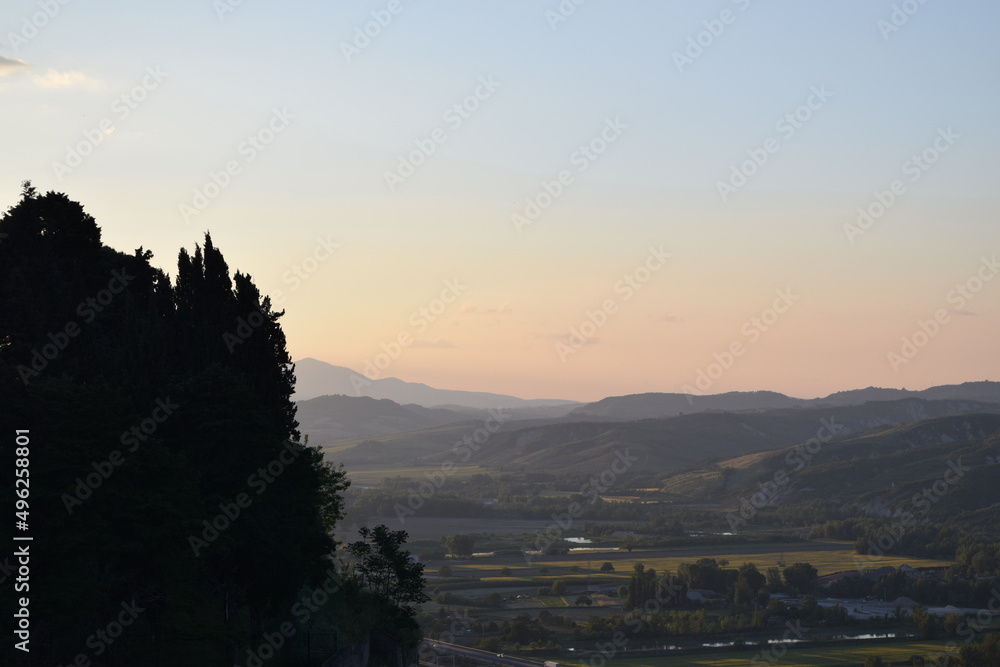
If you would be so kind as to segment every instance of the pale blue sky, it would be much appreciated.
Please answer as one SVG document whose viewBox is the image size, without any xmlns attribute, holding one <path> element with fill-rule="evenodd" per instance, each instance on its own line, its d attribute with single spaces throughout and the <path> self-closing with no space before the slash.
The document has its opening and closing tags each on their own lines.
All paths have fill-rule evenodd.
<svg viewBox="0 0 1000 667">
<path fill-rule="evenodd" d="M 972 275 L 982 254 L 1000 249 L 996 216 L 1000 54 L 1000 5 L 985 0 L 894 4 L 920 7 L 885 40 L 878 21 L 892 19 L 893 1 L 657 2 L 589 0 L 553 30 L 547 16 L 560 2 L 399 1 L 400 12 L 348 63 L 341 46 L 390 2 L 335 3 L 246 0 L 219 19 L 213 0 L 145 3 L 71 0 L 24 42 L 17 38 L 45 2 L 8 0 L 0 8 L 0 97 L 5 121 L 0 202 L 14 203 L 22 179 L 69 193 L 98 218 L 108 243 L 126 251 L 144 244 L 171 273 L 177 249 L 210 230 L 232 266 L 251 272 L 266 292 L 285 289 L 291 352 L 357 368 L 406 327 L 409 314 L 433 298 L 446 278 L 461 276 L 471 287 L 427 336 L 426 347 L 408 349 L 385 374 L 451 387 L 577 398 L 650 390 L 676 391 L 738 337 L 742 322 L 766 306 L 775 289 L 792 285 L 804 294 L 802 304 L 713 386 L 713 391 L 764 388 L 808 396 L 869 384 L 895 386 L 998 377 L 1000 364 L 989 340 L 999 322 L 1000 281 L 988 283 L 969 310 L 906 365 L 893 371 L 886 355 L 943 301 L 951 285 Z M 673 252 L 672 264 L 564 364 L 554 348 L 625 272 L 635 267 L 653 243 Z M 575 181 L 533 225 L 517 234 L 509 218 L 562 169 L 572 169 Z M 842 228 L 895 179 L 905 180 L 907 191 L 870 230 L 850 244 Z M 386 185 L 385 172 L 440 126 L 448 140 L 393 192 Z M 178 209 L 233 159 L 242 171 L 202 212 L 186 223 Z M 716 184 L 771 137 L 780 148 L 725 202 Z M 340 250 L 295 291 L 283 276 L 329 234 L 341 244 Z M 615 117 L 628 127 L 584 173 L 577 172 L 570 157 Z M 904 175 L 903 164 L 949 126 L 959 137 L 916 182 Z M 53 167 L 105 118 L 115 126 L 76 169 L 59 179 Z M 268 123 L 275 108 L 296 116 L 251 163 L 238 147 Z M 458 128 L 448 127 L 442 113 L 474 92 L 483 77 L 500 84 Z M 790 138 L 776 130 L 776 121 L 805 103 L 814 88 L 833 93 Z M 730 22 L 681 73 L 673 56 L 726 11 Z M 167 75 L 124 119 L 114 101 L 142 82 L 147 66 Z"/>
</svg>

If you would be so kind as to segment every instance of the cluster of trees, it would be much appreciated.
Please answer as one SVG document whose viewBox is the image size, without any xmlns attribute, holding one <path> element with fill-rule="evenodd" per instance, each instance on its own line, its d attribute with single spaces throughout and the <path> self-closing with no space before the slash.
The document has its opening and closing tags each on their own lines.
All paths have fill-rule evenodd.
<svg viewBox="0 0 1000 667">
<path fill-rule="evenodd" d="M 844 518 L 825 520 L 811 527 L 809 538 L 827 538 L 854 541 L 857 554 L 886 553 L 926 558 L 955 559 L 957 572 L 960 576 L 1000 576 L 1000 542 L 981 532 L 974 533 L 955 525 L 926 522 L 915 524 L 906 518 L 878 519 L 866 516 L 856 516 Z"/>
<path fill-rule="evenodd" d="M 952 567 L 944 571 L 944 578 L 922 577 L 908 576 L 900 570 L 875 577 L 862 575 L 842 578 L 830 584 L 827 590 L 829 595 L 834 597 L 861 598 L 872 596 L 879 599 L 892 600 L 902 597 L 908 597 L 919 603 L 935 606 L 943 606 L 952 605 L 958 607 L 985 608 L 989 605 L 997 586 L 997 580 L 993 578 L 963 578 L 958 576 L 956 568 Z"/>
<path fill-rule="evenodd" d="M 475 536 L 470 534 L 458 534 L 445 536 L 445 546 L 450 554 L 456 557 L 471 557 L 474 552 L 474 548 L 476 540 Z"/>
<path fill-rule="evenodd" d="M 19 201 L 0 218 L 0 412 L 5 429 L 30 429 L 30 528 L 32 536 L 30 592 L 32 664 L 78 664 L 82 654 L 93 664 L 243 664 L 277 628 L 285 627 L 282 656 L 304 650 L 307 633 L 330 635 L 338 645 L 358 640 L 375 626 L 395 633 L 394 619 L 381 613 L 386 590 L 381 581 L 336 566 L 332 531 L 344 512 L 345 471 L 325 463 L 319 450 L 299 441 L 292 395 L 295 377 L 277 312 L 246 273 L 232 273 L 208 233 L 192 253 L 181 249 L 174 280 L 151 264 L 152 253 L 140 247 L 128 255 L 103 245 L 97 221 L 62 193 L 40 194 L 26 182 Z M 109 642 L 95 640 L 125 609 L 135 612 L 127 628 Z M 15 595 L 4 596 L 3 615 L 11 619 Z M 390 606 L 408 605 L 416 599 L 395 594 Z M 398 552 L 398 537 L 387 537 Z"/>
<path fill-rule="evenodd" d="M 794 563 L 782 569 L 770 568 L 767 573 L 761 573 L 753 563 L 745 563 L 737 568 L 728 568 L 729 562 L 723 559 L 703 558 L 693 563 L 681 563 L 676 574 L 668 573 L 658 576 L 654 570 L 645 568 L 641 562 L 636 564 L 627 584 L 618 588 L 624 610 L 644 609 L 651 605 L 655 608 L 691 606 L 686 594 L 692 590 L 707 590 L 718 594 L 731 603 L 740 606 L 767 606 L 771 593 L 786 592 L 801 594 L 809 593 L 814 589 L 817 577 L 817 569 L 809 563 Z"/>
<path fill-rule="evenodd" d="M 466 478 L 454 477 L 432 497 L 422 499 L 419 511 L 421 516 L 455 518 L 500 518 L 548 520 L 554 513 L 563 512 L 569 502 L 579 502 L 585 509 L 580 519 L 585 534 L 595 537 L 633 528 L 624 522 L 641 522 L 649 535 L 667 538 L 684 538 L 692 526 L 714 531 L 719 528 L 718 515 L 712 512 L 685 509 L 679 514 L 671 507 L 641 502 L 604 502 L 589 495 L 582 494 L 569 498 L 544 495 L 546 491 L 577 491 L 588 482 L 589 477 L 577 474 L 525 473 L 498 472 L 489 474 L 481 473 Z M 352 516 L 396 517 L 398 506 L 408 507 L 423 478 L 386 477 L 377 487 L 349 491 L 345 496 L 348 513 Z M 619 487 L 616 492 L 626 495 L 643 496 L 645 492 Z M 484 506 L 482 500 L 498 500 L 496 505 Z M 624 523 L 620 525 L 599 525 L 595 521 Z"/>
</svg>

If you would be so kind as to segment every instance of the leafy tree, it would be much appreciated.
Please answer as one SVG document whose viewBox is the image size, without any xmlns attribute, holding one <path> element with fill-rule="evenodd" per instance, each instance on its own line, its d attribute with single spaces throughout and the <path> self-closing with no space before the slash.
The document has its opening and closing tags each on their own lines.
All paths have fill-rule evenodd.
<svg viewBox="0 0 1000 667">
<path fill-rule="evenodd" d="M 996 633 L 990 633 L 980 642 L 963 645 L 960 651 L 960 659 L 962 664 L 966 667 L 978 667 L 988 665 L 1000 665 L 1000 634 Z"/>
<path fill-rule="evenodd" d="M 916 605 L 912 610 L 912 615 L 914 622 L 924 639 L 932 639 L 936 637 L 938 632 L 938 624 L 936 616 L 928 612 L 926 608 L 920 605 Z"/>
<path fill-rule="evenodd" d="M 475 541 L 474 536 L 462 534 L 463 535 L 451 535 L 446 537 L 445 542 L 446 547 L 453 556 L 462 557 L 471 557 L 473 553 Z"/>
<path fill-rule="evenodd" d="M 356 571 L 363 589 L 367 591 L 383 602 L 410 613 L 412 605 L 429 600 L 424 593 L 423 565 L 412 558 L 410 553 L 403 548 L 407 537 L 406 531 L 391 531 L 384 525 L 378 525 L 373 530 L 363 526 L 358 532 L 361 540 L 350 543 L 346 550 L 357 560 Z"/>
<path fill-rule="evenodd" d="M 502 646 L 500 638 L 495 636 L 481 639 L 477 641 L 476 648 L 493 653 L 500 653 Z"/>
<path fill-rule="evenodd" d="M 576 597 L 574 604 L 577 606 L 585 605 L 589 607 L 593 604 L 593 600 L 589 595 L 581 594 Z"/>
<path fill-rule="evenodd" d="M 601 565 L 600 572 L 613 572 L 615 569 L 613 563 L 609 562 L 605 562 Z"/>
<path fill-rule="evenodd" d="M 141 619 L 104 652 L 108 664 L 159 664 L 184 661 L 183 652 L 195 652 L 204 664 L 236 663 L 247 648 L 259 646 L 265 631 L 283 620 L 301 592 L 330 579 L 335 543 L 329 534 L 343 515 L 342 493 L 349 486 L 343 470 L 326 464 L 320 451 L 300 442 L 293 401 L 294 371 L 277 313 L 246 274 L 233 273 L 208 233 L 192 253 L 180 250 L 175 281 L 151 264 L 153 254 L 141 247 L 125 254 L 103 245 L 97 221 L 64 194 L 39 192 L 25 182 L 20 201 L 0 218 L 0 419 L 30 425 L 33 437 L 45 446 L 32 461 L 32 508 L 44 521 L 46 549 L 33 555 L 32 601 L 48 611 L 32 646 L 33 661 L 56 664 L 80 650 L 80 638 L 92 634 L 94 619 L 112 618 L 125 601 L 143 609 Z M 98 488 L 86 488 L 75 482 L 106 461 L 118 461 Z M 326 611 L 337 610 L 350 591 L 341 585 Z"/>
<path fill-rule="evenodd" d="M 810 592 L 813 588 L 818 575 L 816 568 L 808 563 L 795 563 L 785 568 L 783 572 L 784 578 L 787 585 L 800 593 L 805 593 Z"/>
<path fill-rule="evenodd" d="M 500 572 L 500 576 L 503 577 L 510 577 L 511 575 L 511 571 L 509 567 L 505 566 L 501 568 Z"/>
<path fill-rule="evenodd" d="M 439 567 L 437 572 L 438 576 L 447 578 L 452 576 L 452 569 L 448 564 L 444 564 Z"/>
</svg>

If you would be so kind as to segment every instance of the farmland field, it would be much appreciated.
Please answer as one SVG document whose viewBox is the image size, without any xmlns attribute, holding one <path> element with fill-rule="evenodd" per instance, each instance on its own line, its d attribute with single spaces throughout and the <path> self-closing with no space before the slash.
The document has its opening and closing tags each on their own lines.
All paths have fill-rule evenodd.
<svg viewBox="0 0 1000 667">
<path fill-rule="evenodd" d="M 861 667 L 868 655 L 880 655 L 887 661 L 902 663 L 915 655 L 923 656 L 929 664 L 933 664 L 932 659 L 946 650 L 946 642 L 900 641 L 856 643 L 844 646 L 830 646 L 799 648 L 790 648 L 774 663 L 786 667 Z M 766 664 L 771 664 L 760 655 L 761 649 L 682 655 L 666 657 L 621 657 L 608 659 L 605 667 L 744 667 L 753 664 L 754 657 Z M 561 656 L 560 665 L 572 665 L 580 667 L 591 667 L 590 659 L 580 660 Z M 947 655 L 957 655 L 956 649 Z"/>
<path fill-rule="evenodd" d="M 823 541 L 793 545 L 779 545 L 770 550 L 757 544 L 721 548 L 636 550 L 631 553 L 619 550 L 600 552 L 581 552 L 560 556 L 535 556 L 528 562 L 520 556 L 480 557 L 463 561 L 454 560 L 450 563 L 456 577 L 492 577 L 498 575 L 500 568 L 508 566 L 513 576 L 529 576 L 542 566 L 554 571 L 566 572 L 575 567 L 580 569 L 576 574 L 560 574 L 565 578 L 583 579 L 598 572 L 603 562 L 612 562 L 615 572 L 599 572 L 601 578 L 626 580 L 636 564 L 640 563 L 659 572 L 676 571 L 681 563 L 694 561 L 703 557 L 729 559 L 731 566 L 751 561 L 761 570 L 778 565 L 778 560 L 786 563 L 807 562 L 816 567 L 820 575 L 859 568 L 852 544 L 847 542 Z M 898 556 L 863 558 L 862 567 L 872 569 L 888 565 L 895 567 L 905 564 L 915 567 L 948 566 L 952 561 Z"/>
</svg>

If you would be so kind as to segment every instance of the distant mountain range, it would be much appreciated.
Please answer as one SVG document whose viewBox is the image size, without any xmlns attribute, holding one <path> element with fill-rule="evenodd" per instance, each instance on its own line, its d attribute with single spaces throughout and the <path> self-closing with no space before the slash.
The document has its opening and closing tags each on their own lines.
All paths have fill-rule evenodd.
<svg viewBox="0 0 1000 667">
<path fill-rule="evenodd" d="M 608 397 L 592 403 L 555 399 L 527 399 L 495 393 L 437 389 L 422 383 L 408 382 L 392 377 L 371 380 L 355 370 L 309 358 L 296 361 L 296 401 L 306 401 L 322 396 L 338 395 L 390 400 L 401 405 L 411 404 L 427 408 L 445 408 L 460 412 L 498 408 L 517 408 L 519 418 L 572 418 L 630 420 L 671 417 L 676 415 L 710 411 L 739 412 L 773 410 L 787 408 L 860 405 L 870 401 L 891 401 L 909 398 L 932 400 L 964 400 L 1000 404 L 1000 382 L 985 381 L 932 387 L 921 391 L 871 387 L 834 393 L 822 398 L 801 399 L 770 391 L 734 392 L 706 395 L 695 395 L 676 393 L 647 393 Z"/>
<path fill-rule="evenodd" d="M 947 471 L 961 470 L 961 483 L 952 485 L 928 507 L 926 518 L 991 529 L 1000 519 L 1000 486 L 994 482 L 1000 466 L 1000 383 L 985 381 L 933 387 L 921 391 L 875 388 L 838 392 L 822 398 L 801 399 L 770 391 L 738 392 L 699 396 L 671 393 L 649 393 L 610 397 L 588 404 L 554 400 L 528 400 L 492 393 L 442 390 L 393 378 L 370 380 L 349 369 L 306 358 L 296 363 L 299 429 L 324 448 L 330 460 L 358 470 L 380 470 L 388 466 L 427 468 L 441 465 L 456 457 L 454 447 L 483 426 L 491 410 L 502 409 L 504 420 L 465 462 L 495 471 L 593 475 L 627 466 L 630 486 L 658 490 L 659 497 L 675 502 L 738 507 L 781 474 L 784 481 L 766 503 L 797 505 L 823 500 L 881 517 L 908 506 L 928 488 L 939 488 Z"/>
<path fill-rule="evenodd" d="M 649 393 L 610 397 L 575 408 L 569 415 L 634 420 L 639 419 L 660 418 L 705 411 L 730 411 L 734 412 L 772 410 L 785 408 L 860 405 L 872 401 L 892 401 L 909 398 L 918 398 L 928 400 L 965 400 L 1000 404 L 1000 382 L 983 381 L 933 387 L 919 391 L 872 387 L 835 393 L 822 398 L 800 399 L 769 391 L 737 392 L 699 396 L 675 393 Z"/>
<path fill-rule="evenodd" d="M 528 400 L 512 396 L 492 393 L 437 389 L 421 383 L 408 382 L 392 377 L 371 380 L 362 374 L 346 367 L 337 366 L 311 358 L 305 358 L 295 362 L 296 372 L 296 392 L 292 398 L 297 401 L 304 401 L 321 396 L 340 395 L 355 397 L 364 396 L 377 399 L 388 399 L 400 404 L 412 404 L 429 408 L 454 406 L 480 409 L 501 408 L 554 408 L 549 415 L 543 409 L 538 416 L 553 416 L 566 413 L 580 402 L 552 399 Z"/>
</svg>

